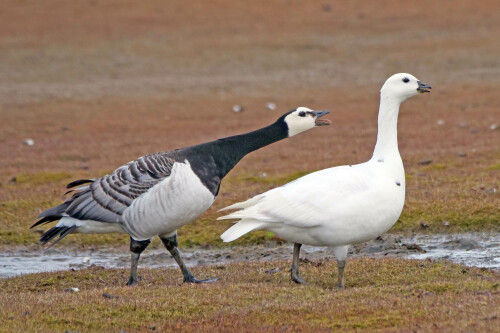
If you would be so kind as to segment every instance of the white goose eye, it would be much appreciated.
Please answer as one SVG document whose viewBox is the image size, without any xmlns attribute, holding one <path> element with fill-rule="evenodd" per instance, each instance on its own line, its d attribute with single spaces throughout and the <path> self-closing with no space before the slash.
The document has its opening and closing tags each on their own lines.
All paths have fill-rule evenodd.
<svg viewBox="0 0 500 333">
<path fill-rule="evenodd" d="M 302 110 L 299 114 L 300 117 L 305 117 L 306 115 L 307 114 L 303 111 Z"/>
<path fill-rule="evenodd" d="M 406 77 L 401 80 L 405 83 L 408 83 L 410 81 L 408 77 Z"/>
</svg>

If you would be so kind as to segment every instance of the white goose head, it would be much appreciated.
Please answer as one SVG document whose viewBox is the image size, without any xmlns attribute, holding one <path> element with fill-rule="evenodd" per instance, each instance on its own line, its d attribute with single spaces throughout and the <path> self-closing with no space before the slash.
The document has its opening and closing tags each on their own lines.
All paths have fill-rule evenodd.
<svg viewBox="0 0 500 333">
<path fill-rule="evenodd" d="M 286 125 L 288 129 L 288 138 L 297 134 L 313 128 L 316 126 L 330 125 L 331 121 L 327 120 L 318 119 L 324 115 L 329 113 L 329 111 L 314 111 L 308 108 L 304 107 L 299 107 L 289 112 L 282 117 L 282 120 Z"/>
<path fill-rule="evenodd" d="M 418 80 L 417 78 L 410 74 L 406 73 L 398 73 L 388 78 L 382 87 L 381 94 L 385 96 L 397 99 L 401 103 L 407 99 L 416 95 L 420 93 L 430 92 L 431 86 Z"/>
</svg>

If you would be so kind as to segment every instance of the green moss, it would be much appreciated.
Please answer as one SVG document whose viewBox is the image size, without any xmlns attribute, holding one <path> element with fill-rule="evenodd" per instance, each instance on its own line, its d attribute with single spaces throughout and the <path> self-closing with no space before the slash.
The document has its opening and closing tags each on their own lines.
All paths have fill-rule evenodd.
<svg viewBox="0 0 500 333">
<path fill-rule="evenodd" d="M 493 171 L 500 170 L 500 162 L 498 163 L 497 163 L 487 168 L 486 170 L 491 171 Z"/>
<path fill-rule="evenodd" d="M 38 173 L 21 173 L 15 177 L 15 184 L 21 184 L 38 185 L 66 180 L 72 177 L 72 174 L 65 172 L 42 172 Z"/>
</svg>

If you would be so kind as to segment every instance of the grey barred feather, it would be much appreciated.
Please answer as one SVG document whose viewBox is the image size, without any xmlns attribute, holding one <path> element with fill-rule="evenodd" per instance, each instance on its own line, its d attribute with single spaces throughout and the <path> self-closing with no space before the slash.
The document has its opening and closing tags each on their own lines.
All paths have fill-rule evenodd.
<svg viewBox="0 0 500 333">
<path fill-rule="evenodd" d="M 59 219 L 63 216 L 67 216 L 82 220 L 90 220 L 113 223 L 118 221 L 126 208 L 130 206 L 134 200 L 169 176 L 173 165 L 176 161 L 175 156 L 169 156 L 171 152 L 161 152 L 144 156 L 117 169 L 113 172 L 98 179 L 86 180 L 78 180 L 68 184 L 67 188 L 84 185 L 75 189 L 75 193 L 61 205 L 48 209 L 38 216 L 44 218 L 33 225 L 34 226 Z"/>
</svg>

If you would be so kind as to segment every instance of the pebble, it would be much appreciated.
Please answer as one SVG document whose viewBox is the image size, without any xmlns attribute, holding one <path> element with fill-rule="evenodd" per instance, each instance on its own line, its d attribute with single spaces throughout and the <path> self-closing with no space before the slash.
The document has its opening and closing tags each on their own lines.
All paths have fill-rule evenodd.
<svg viewBox="0 0 500 333">
<path fill-rule="evenodd" d="M 437 120 L 436 124 L 437 122 L 437 125 L 444 125 L 445 123 L 445 121 L 441 119 Z"/>
<path fill-rule="evenodd" d="M 446 227 L 450 226 L 450 223 L 446 221 L 442 221 L 442 225 Z"/>
<path fill-rule="evenodd" d="M 464 152 L 461 152 L 457 155 L 460 157 L 465 157 L 468 155 Z"/>
<path fill-rule="evenodd" d="M 432 160 L 430 159 L 426 160 L 422 160 L 417 163 L 420 165 L 428 165 L 432 163 Z"/>
<path fill-rule="evenodd" d="M 29 138 L 28 138 L 24 140 L 23 143 L 24 144 L 28 146 L 34 146 L 35 142 L 33 139 Z"/>
<path fill-rule="evenodd" d="M 271 274 L 269 275 L 275 274 L 281 271 L 281 269 L 279 268 L 273 268 L 275 269 L 266 270 L 265 273 L 267 274 Z"/>
<path fill-rule="evenodd" d="M 489 126 L 490 130 L 495 130 L 499 128 L 500 128 L 497 124 L 493 124 Z"/>
<path fill-rule="evenodd" d="M 235 112 L 240 112 L 244 111 L 244 108 L 242 106 L 238 105 L 234 105 L 232 109 Z"/>
<path fill-rule="evenodd" d="M 108 293 L 104 293 L 101 295 L 105 298 L 109 299 L 120 298 L 117 296 L 115 296 Z"/>
<path fill-rule="evenodd" d="M 75 293 L 80 291 L 79 288 L 73 287 L 71 288 L 67 288 L 63 290 L 66 292 L 73 292 Z"/>
<path fill-rule="evenodd" d="M 84 264 L 88 264 L 90 261 L 90 257 L 85 257 L 82 259 L 82 263 Z"/>
<path fill-rule="evenodd" d="M 420 227 L 425 229 L 430 227 L 430 225 L 423 221 L 420 222 Z"/>
<path fill-rule="evenodd" d="M 271 102 L 267 102 L 269 103 L 266 103 L 266 108 L 270 110 L 275 110 L 276 108 L 276 104 Z"/>
<path fill-rule="evenodd" d="M 459 127 L 466 128 L 468 127 L 468 124 L 465 122 L 461 122 L 459 125 L 461 126 Z"/>
</svg>

